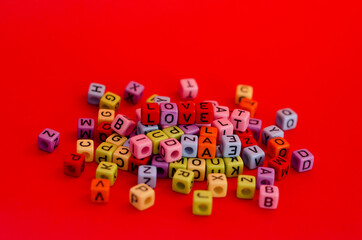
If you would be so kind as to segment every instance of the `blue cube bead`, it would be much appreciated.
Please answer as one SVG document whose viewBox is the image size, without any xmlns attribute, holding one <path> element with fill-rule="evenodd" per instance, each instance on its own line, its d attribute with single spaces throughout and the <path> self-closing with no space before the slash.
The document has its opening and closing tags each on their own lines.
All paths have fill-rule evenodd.
<svg viewBox="0 0 362 240">
<path fill-rule="evenodd" d="M 278 127 L 274 125 L 272 125 L 263 129 L 262 134 L 262 143 L 266 145 L 267 145 L 268 141 L 271 139 L 279 137 L 284 137 L 284 132 Z"/>
<path fill-rule="evenodd" d="M 197 157 L 198 147 L 198 136 L 194 135 L 191 135 L 186 134 L 182 135 L 180 140 L 182 147 L 182 156 L 184 157 L 193 158 Z"/>
<path fill-rule="evenodd" d="M 292 129 L 296 128 L 298 116 L 297 115 L 293 110 L 289 108 L 285 108 L 278 111 L 277 110 L 276 121 L 276 125 L 284 131 Z"/>
<path fill-rule="evenodd" d="M 255 145 L 253 146 L 247 147 L 243 149 L 242 156 L 243 162 L 244 160 L 244 165 L 249 169 L 255 169 L 260 166 L 263 166 L 265 158 L 265 154 L 264 152 L 259 146 Z"/>
<path fill-rule="evenodd" d="M 98 105 L 99 105 L 100 100 L 103 96 L 105 92 L 105 88 L 106 89 L 105 85 L 100 84 L 96 83 L 91 83 L 89 87 L 87 101 L 89 104 Z"/>
<path fill-rule="evenodd" d="M 159 129 L 158 125 L 143 125 L 141 121 L 138 121 L 137 126 L 137 134 L 145 134 L 145 135 L 150 132 L 154 131 L 159 130 Z"/>
<path fill-rule="evenodd" d="M 236 157 L 240 155 L 241 149 L 241 142 L 238 136 L 234 134 L 232 135 L 223 135 L 221 138 L 221 140 L 220 145 L 223 156 L 224 157 Z"/>
<path fill-rule="evenodd" d="M 146 165 L 140 165 L 138 169 L 138 184 L 144 183 L 151 187 L 151 188 L 155 188 L 156 187 L 157 175 L 157 168 L 156 166 Z"/>
</svg>

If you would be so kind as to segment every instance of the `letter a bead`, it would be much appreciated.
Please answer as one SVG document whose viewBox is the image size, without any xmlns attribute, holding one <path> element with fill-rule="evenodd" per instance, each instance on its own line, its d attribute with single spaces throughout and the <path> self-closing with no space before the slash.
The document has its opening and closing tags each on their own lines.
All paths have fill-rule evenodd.
<svg viewBox="0 0 362 240">
<path fill-rule="evenodd" d="M 106 203 L 109 201 L 110 183 L 108 179 L 93 179 L 91 183 L 91 201 L 95 203 Z"/>
<path fill-rule="evenodd" d="M 189 170 L 179 169 L 178 169 L 174 175 L 172 181 L 172 189 L 173 191 L 185 194 L 189 194 L 192 188 L 194 181 L 194 172 Z"/>
<path fill-rule="evenodd" d="M 267 185 L 263 185 L 260 187 L 259 200 L 259 206 L 260 208 L 269 209 L 276 209 L 278 205 L 279 197 L 279 190 L 277 186 Z"/>
<path fill-rule="evenodd" d="M 50 153 L 54 151 L 57 146 L 59 145 L 59 140 L 60 136 L 59 132 L 53 130 L 48 128 L 46 128 L 39 134 L 38 139 L 38 145 L 39 149 Z"/>
<path fill-rule="evenodd" d="M 193 214 L 196 215 L 206 216 L 211 215 L 212 209 L 212 195 L 211 191 L 205 190 L 195 190 L 193 196 Z"/>
<path fill-rule="evenodd" d="M 298 172 L 303 172 L 311 170 L 313 168 L 314 160 L 314 156 L 306 149 L 301 149 L 293 152 L 291 158 L 291 164 L 294 169 Z"/>
<path fill-rule="evenodd" d="M 257 172 L 256 184 L 256 188 L 259 190 L 261 185 L 274 185 L 275 175 L 275 171 L 273 168 L 265 167 L 258 167 Z"/>
<path fill-rule="evenodd" d="M 155 191 L 150 187 L 146 184 L 142 183 L 135 186 L 130 189 L 129 194 L 129 201 L 131 205 L 132 205 L 137 209 L 141 211 L 149 208 L 153 206 L 155 201 Z"/>
<path fill-rule="evenodd" d="M 186 100 L 192 100 L 196 98 L 198 93 L 198 86 L 196 80 L 192 78 L 187 78 L 189 79 L 181 79 L 180 82 L 179 90 L 180 98 Z"/>
</svg>

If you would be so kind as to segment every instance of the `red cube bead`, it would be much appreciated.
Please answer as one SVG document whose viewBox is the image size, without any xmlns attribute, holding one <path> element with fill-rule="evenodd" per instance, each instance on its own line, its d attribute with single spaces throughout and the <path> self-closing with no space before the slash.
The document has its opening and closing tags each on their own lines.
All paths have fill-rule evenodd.
<svg viewBox="0 0 362 240">
<path fill-rule="evenodd" d="M 69 176 L 78 177 L 81 175 L 84 170 L 85 164 L 85 156 L 81 154 L 70 154 L 65 158 L 63 166 L 64 168 L 64 174 Z"/>
<path fill-rule="evenodd" d="M 143 125 L 158 125 L 160 121 L 160 109 L 159 104 L 155 103 L 147 103 L 147 102 L 143 104 L 141 108 L 141 121 Z"/>
<path fill-rule="evenodd" d="M 238 131 L 234 131 L 234 135 L 235 134 L 239 136 L 239 138 L 246 137 L 253 137 L 253 133 L 251 132 L 249 128 L 247 128 L 246 131 L 242 132 Z"/>
<path fill-rule="evenodd" d="M 213 107 L 212 103 L 208 102 L 202 102 L 196 104 L 196 124 L 211 124 L 213 120 Z"/>
<path fill-rule="evenodd" d="M 257 145 L 257 141 L 252 137 L 254 136 L 241 136 L 241 137 L 238 135 L 240 139 L 242 147 L 242 150 L 247 147 L 248 147 L 252 146 Z"/>
<path fill-rule="evenodd" d="M 178 108 L 178 124 L 183 125 L 190 125 L 195 123 L 196 116 L 195 105 L 193 102 L 188 101 L 186 102 L 180 102 L 177 104 Z"/>
<path fill-rule="evenodd" d="M 135 158 L 132 154 L 129 159 L 129 169 L 128 169 L 130 173 L 137 175 L 138 173 L 138 169 L 140 165 L 147 165 L 151 158 L 150 156 L 145 158 L 139 159 Z"/>
<path fill-rule="evenodd" d="M 97 128 L 95 139 L 97 142 L 102 143 L 100 142 L 105 142 L 108 137 L 113 134 L 113 129 L 111 127 L 111 123 L 106 122 L 102 122 Z"/>
<path fill-rule="evenodd" d="M 268 165 L 268 167 L 274 168 L 275 170 L 275 179 L 277 180 L 281 180 L 287 176 L 289 171 L 290 165 L 290 161 L 286 161 L 288 160 L 279 156 L 277 157 L 275 157 L 269 160 Z"/>
</svg>

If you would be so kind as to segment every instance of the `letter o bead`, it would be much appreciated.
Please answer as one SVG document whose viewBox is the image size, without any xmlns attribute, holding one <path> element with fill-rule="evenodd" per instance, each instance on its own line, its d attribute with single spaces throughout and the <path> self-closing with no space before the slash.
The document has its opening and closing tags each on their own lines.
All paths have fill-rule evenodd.
<svg viewBox="0 0 362 240">
<path fill-rule="evenodd" d="M 173 162 L 181 159 L 182 157 L 182 145 L 174 138 L 170 138 L 160 142 L 160 146 L 159 148 L 160 156 L 167 162 Z"/>
<path fill-rule="evenodd" d="M 298 116 L 293 110 L 289 108 L 285 108 L 278 111 L 277 110 L 276 121 L 276 125 L 282 129 L 284 131 L 296 128 L 298 117 Z"/>
<path fill-rule="evenodd" d="M 259 200 L 259 206 L 260 208 L 269 209 L 276 209 L 278 205 L 279 197 L 279 190 L 277 186 L 267 185 L 263 185 L 260 187 Z"/>
</svg>

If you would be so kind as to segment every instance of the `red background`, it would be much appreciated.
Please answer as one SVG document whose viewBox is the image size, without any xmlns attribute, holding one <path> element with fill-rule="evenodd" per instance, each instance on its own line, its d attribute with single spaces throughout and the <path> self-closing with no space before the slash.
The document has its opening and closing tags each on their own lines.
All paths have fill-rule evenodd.
<svg viewBox="0 0 362 240">
<path fill-rule="evenodd" d="M 1 0 L 0 5 L 0 68 L 2 111 L 1 123 L 2 129 L 1 157 L 0 238 L 5 239 L 72 239 L 149 238 L 153 239 L 218 238 L 233 238 L 360 239 L 362 218 L 360 174 L 361 162 L 360 156 L 361 78 L 361 47 L 362 37 L 360 1 L 339 1 L 317 0 L 292 1 L 280 0 L 230 1 L 35 1 Z M 97 107 L 86 104 L 86 96 L 90 82 L 104 83 L 109 90 L 121 95 L 128 81 L 135 80 L 147 86 L 142 100 L 155 93 L 172 97 L 172 101 L 178 101 L 178 80 L 185 77 L 195 77 L 199 85 L 198 100 L 216 99 L 220 104 L 235 108 L 234 97 L 236 84 L 251 84 L 254 88 L 254 98 L 260 102 L 256 118 L 262 118 L 264 127 L 274 123 L 276 110 L 289 106 L 299 114 L 298 127 L 284 134 L 294 150 L 307 147 L 316 157 L 313 171 L 299 174 L 293 170 L 286 179 L 277 183 L 280 189 L 280 203 L 276 211 L 259 209 L 257 202 L 258 193 L 252 201 L 236 199 L 236 179 L 229 179 L 229 190 L 226 198 L 214 199 L 212 216 L 200 217 L 191 214 L 192 195 L 183 195 L 171 191 L 171 179 L 162 179 L 157 182 L 155 206 L 141 213 L 128 204 L 128 190 L 137 183 L 136 176 L 119 170 L 119 177 L 111 191 L 110 202 L 105 205 L 91 204 L 89 197 L 90 180 L 95 176 L 96 163 L 87 164 L 85 171 L 79 179 L 63 175 L 62 162 L 67 153 L 75 151 L 76 133 L 76 120 L 80 117 L 97 117 Z M 61 132 L 60 147 L 51 155 L 37 149 L 37 136 L 46 126 Z M 136 107 L 122 101 L 119 111 L 133 117 Z M 193 189 L 204 189 L 207 182 L 197 182 Z M 255 175 L 255 170 L 243 172 Z"/>
</svg>

